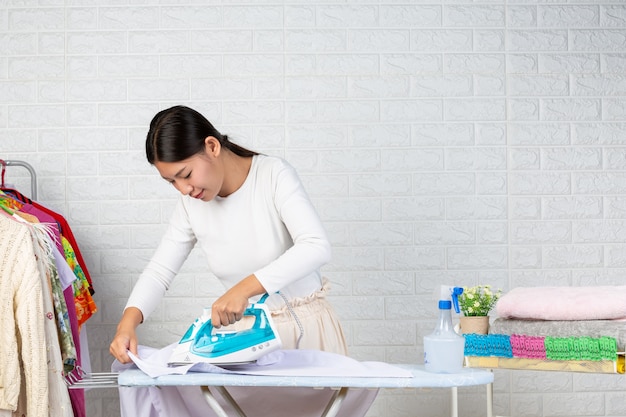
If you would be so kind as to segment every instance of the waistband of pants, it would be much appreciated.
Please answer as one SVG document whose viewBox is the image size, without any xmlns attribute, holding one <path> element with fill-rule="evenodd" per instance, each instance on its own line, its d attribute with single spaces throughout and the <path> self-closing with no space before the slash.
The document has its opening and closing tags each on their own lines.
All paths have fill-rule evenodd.
<svg viewBox="0 0 626 417">
<path fill-rule="evenodd" d="M 322 287 L 317 291 L 307 296 L 303 297 L 297 297 L 290 300 L 288 302 L 291 308 L 296 309 L 309 305 L 314 302 L 323 299 L 325 299 L 330 289 L 330 283 L 327 278 L 323 278 L 322 283 Z M 277 309 L 271 310 L 271 316 L 277 316 L 285 314 L 289 314 L 289 308 L 286 304 L 281 307 Z"/>
</svg>

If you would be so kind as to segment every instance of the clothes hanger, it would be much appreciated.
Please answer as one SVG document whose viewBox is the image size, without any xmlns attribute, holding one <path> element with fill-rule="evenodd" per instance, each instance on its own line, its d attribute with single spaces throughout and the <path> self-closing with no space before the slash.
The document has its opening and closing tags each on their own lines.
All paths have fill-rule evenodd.
<svg viewBox="0 0 626 417">
<path fill-rule="evenodd" d="M 1 172 L 0 175 L 0 192 L 6 191 L 11 192 L 15 192 L 16 190 L 10 188 L 5 185 L 5 181 L 6 167 L 9 165 L 7 161 L 0 159 Z M 10 197 L 3 193 L 2 193 L 5 197 Z"/>
<path fill-rule="evenodd" d="M 7 164 L 5 160 L 1 159 L 0 160 L 1 171 L 0 178 L 0 188 L 4 188 L 5 186 L 5 178 L 6 168 Z"/>
<path fill-rule="evenodd" d="M 30 199 L 35 200 L 37 199 L 37 176 L 35 171 L 33 167 L 28 163 L 24 161 L 16 160 L 6 160 L 0 159 L 0 165 L 1 169 L 0 178 L 0 189 L 7 191 L 14 194 L 23 196 L 23 194 L 18 191 L 14 189 L 8 188 L 5 183 L 5 175 L 7 166 L 19 166 L 23 167 L 28 170 L 31 178 L 31 192 Z"/>
</svg>

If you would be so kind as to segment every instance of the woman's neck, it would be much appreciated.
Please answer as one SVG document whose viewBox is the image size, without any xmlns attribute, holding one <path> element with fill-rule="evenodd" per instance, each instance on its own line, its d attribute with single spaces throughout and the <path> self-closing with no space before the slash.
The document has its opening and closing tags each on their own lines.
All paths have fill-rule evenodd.
<svg viewBox="0 0 626 417">
<path fill-rule="evenodd" d="M 221 197 L 225 197 L 237 191 L 244 183 L 249 173 L 252 162 L 252 157 L 244 157 L 237 155 L 230 151 L 227 151 L 223 154 L 224 158 L 224 182 L 221 190 L 218 195 Z"/>
</svg>

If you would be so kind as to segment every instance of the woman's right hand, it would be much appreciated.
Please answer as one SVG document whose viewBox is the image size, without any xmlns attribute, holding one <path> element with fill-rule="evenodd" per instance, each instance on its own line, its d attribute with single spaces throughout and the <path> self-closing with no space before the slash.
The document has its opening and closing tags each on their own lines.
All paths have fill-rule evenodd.
<svg viewBox="0 0 626 417">
<path fill-rule="evenodd" d="M 132 362 L 127 352 L 129 351 L 136 355 L 137 355 L 137 346 L 136 327 L 143 321 L 143 315 L 140 310 L 134 307 L 130 307 L 124 311 L 124 313 L 118 325 L 116 333 L 110 345 L 109 350 L 113 357 L 123 364 Z"/>
</svg>

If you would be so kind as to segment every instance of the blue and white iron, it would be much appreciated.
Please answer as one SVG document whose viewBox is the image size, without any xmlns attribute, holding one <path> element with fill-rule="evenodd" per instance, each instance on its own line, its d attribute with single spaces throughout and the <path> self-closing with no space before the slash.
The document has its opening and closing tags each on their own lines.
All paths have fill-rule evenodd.
<svg viewBox="0 0 626 417">
<path fill-rule="evenodd" d="M 265 294 L 259 301 L 250 305 L 244 312 L 244 316 L 254 316 L 255 320 L 251 328 L 239 331 L 216 329 L 212 325 L 210 317 L 210 309 L 205 308 L 202 315 L 196 319 L 183 336 L 171 355 L 168 363 L 170 366 L 197 363 L 208 363 L 218 365 L 229 365 L 249 363 L 254 362 L 261 357 L 282 347 L 278 333 L 274 327 L 268 307 L 263 303 L 269 294 Z"/>
</svg>

